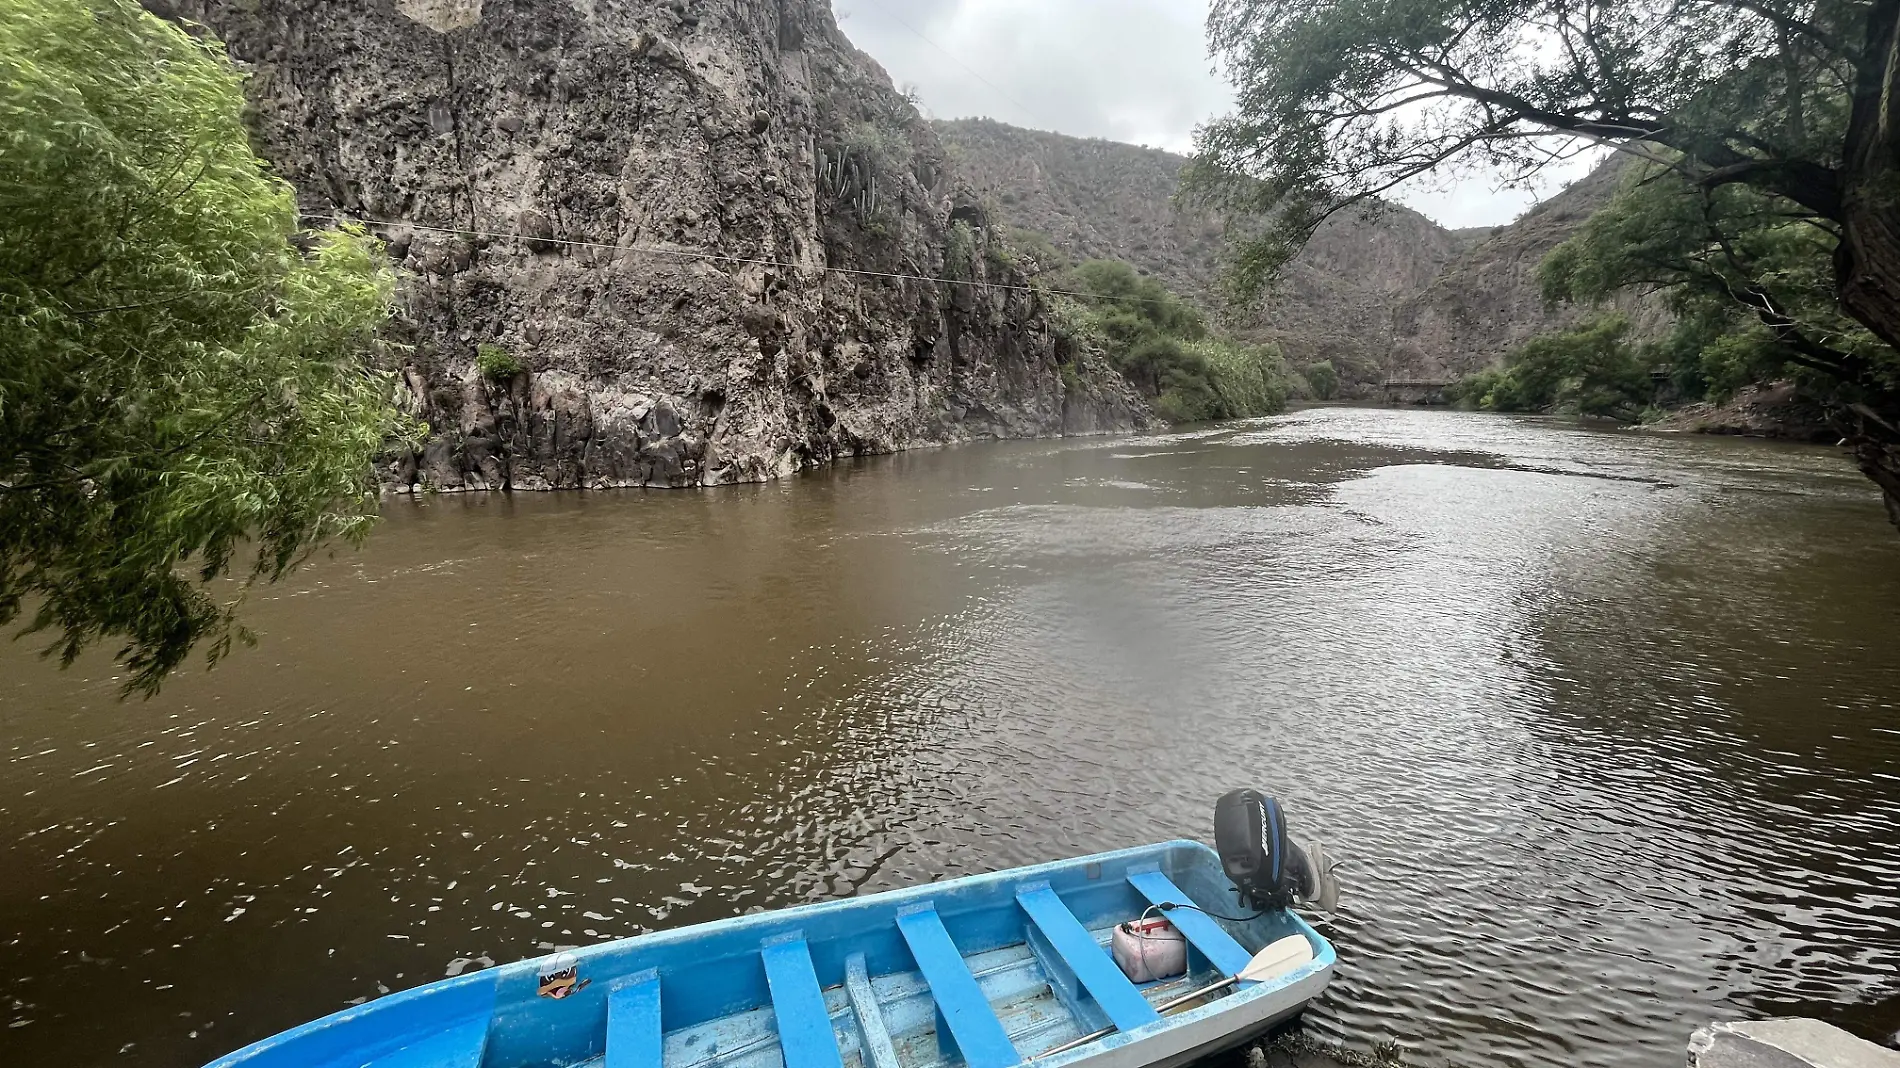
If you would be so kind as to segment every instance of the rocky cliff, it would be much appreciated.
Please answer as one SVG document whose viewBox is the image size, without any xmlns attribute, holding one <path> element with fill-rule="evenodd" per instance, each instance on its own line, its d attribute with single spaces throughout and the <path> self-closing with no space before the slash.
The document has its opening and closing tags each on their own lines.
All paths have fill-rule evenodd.
<svg viewBox="0 0 1900 1068">
<path fill-rule="evenodd" d="M 1451 231 L 1410 210 L 1388 205 L 1369 213 L 1345 212 L 1324 224 L 1261 303 L 1232 322 L 1243 334 L 1277 341 L 1295 364 L 1330 358 L 1351 394 L 1417 401 L 1438 393 L 1436 387 L 1384 388 L 1386 381 L 1438 383 L 1495 363 L 1528 337 L 1575 322 L 1584 310 L 1546 306 L 1536 279 L 1537 262 L 1614 192 L 1618 166 L 1610 163 L 1507 226 Z M 1076 258 L 1111 257 L 1126 260 L 1181 292 L 1212 301 L 1223 225 L 1219 219 L 1180 210 L 1170 202 L 1185 158 L 1157 150 L 1020 129 L 989 120 L 960 120 L 935 124 L 956 161 L 975 177 L 980 191 L 1010 223 L 1046 234 L 1061 251 Z M 1654 302 L 1627 301 L 1641 328 L 1662 318 Z"/>
<path fill-rule="evenodd" d="M 922 280 L 933 276 L 1020 284 L 1006 257 L 983 254 L 991 236 L 980 204 L 948 169 L 941 144 L 876 64 L 845 41 L 821 0 L 151 0 L 154 12 L 206 25 L 248 69 L 261 153 L 293 184 L 306 214 L 367 220 L 403 271 L 397 337 L 407 394 L 432 431 L 424 450 L 388 462 L 388 481 L 449 489 L 712 484 L 769 478 L 835 457 L 973 439 L 1129 429 L 1148 420 L 1142 405 L 1099 357 L 1061 340 L 1030 293 Z"/>
<path fill-rule="evenodd" d="M 1573 324 L 1595 309 L 1547 305 L 1536 275 L 1541 259 L 1614 195 L 1623 174 L 1624 158 L 1614 157 L 1594 171 L 1534 207 L 1509 226 L 1500 227 L 1447 264 L 1442 271 L 1396 309 L 1388 368 L 1390 378 L 1402 381 L 1447 381 L 1492 365 L 1534 335 Z M 1657 330 L 1667 318 L 1659 301 L 1630 295 L 1616 301 L 1616 308 L 1631 316 L 1640 335 Z"/>
<path fill-rule="evenodd" d="M 1129 261 L 1177 291 L 1214 305 L 1224 224 L 1217 216 L 1179 209 L 1172 201 L 1185 157 L 1154 149 L 1017 128 L 989 119 L 938 122 L 936 126 L 956 162 L 978 185 L 978 189 L 1012 224 L 1047 235 L 1062 252 L 1077 258 L 1109 257 Z M 1488 231 L 1451 231 L 1408 209 L 1388 204 L 1371 213 L 1346 212 L 1327 222 L 1256 308 L 1227 315 L 1230 325 L 1245 336 L 1278 342 L 1294 364 L 1332 359 L 1349 381 L 1372 382 L 1383 379 L 1396 312 Z"/>
<path fill-rule="evenodd" d="M 1216 284 L 1223 229 L 1220 220 L 1177 210 L 1172 201 L 1185 158 L 1162 151 L 1109 141 L 1020 128 L 983 118 L 933 122 L 953 164 L 1010 224 L 1041 234 L 1074 259 L 1113 258 L 1130 262 L 1181 294 L 1205 298 Z"/>
</svg>

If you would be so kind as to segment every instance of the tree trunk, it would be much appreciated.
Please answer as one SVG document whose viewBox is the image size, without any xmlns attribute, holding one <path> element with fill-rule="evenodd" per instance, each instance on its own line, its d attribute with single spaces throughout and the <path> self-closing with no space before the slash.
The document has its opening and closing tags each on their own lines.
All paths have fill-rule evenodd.
<svg viewBox="0 0 1900 1068">
<path fill-rule="evenodd" d="M 1844 310 L 1890 345 L 1900 350 L 1900 0 L 1875 0 L 1869 10 L 1843 158 L 1842 238 L 1836 253 L 1837 290 Z M 1850 438 L 1860 467 L 1882 490 L 1890 518 L 1900 527 L 1900 398 L 1886 382 L 1870 380 L 1855 383 L 1867 391 L 1870 404 L 1856 407 L 1858 426 Z"/>
<path fill-rule="evenodd" d="M 1843 232 L 1836 263 L 1840 297 L 1845 309 L 1893 347 L 1900 348 L 1900 129 L 1896 129 L 1895 91 L 1900 89 L 1900 0 L 1876 0 L 1870 10 L 1844 150 L 1842 218 Z"/>
<path fill-rule="evenodd" d="M 1848 439 L 1853 446 L 1857 464 L 1864 473 L 1881 488 L 1889 517 L 1896 526 L 1900 526 L 1900 427 L 1864 406 L 1856 405 L 1849 412 L 1858 424 L 1849 428 Z"/>
</svg>

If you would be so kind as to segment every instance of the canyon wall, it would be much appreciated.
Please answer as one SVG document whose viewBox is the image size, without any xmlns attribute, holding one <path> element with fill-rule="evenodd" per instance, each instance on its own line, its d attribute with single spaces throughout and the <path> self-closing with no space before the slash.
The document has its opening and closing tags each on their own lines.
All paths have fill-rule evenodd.
<svg viewBox="0 0 1900 1068">
<path fill-rule="evenodd" d="M 247 70 L 259 151 L 293 186 L 308 220 L 358 219 L 384 239 L 402 277 L 393 347 L 407 402 L 431 427 L 425 446 L 385 462 L 386 482 L 447 489 L 708 485 L 770 478 L 840 457 L 976 439 L 1129 430 L 1151 423 L 1144 406 L 1100 357 L 1057 336 L 1033 293 L 979 284 L 1022 285 L 1007 255 L 986 255 L 994 235 L 979 201 L 951 170 L 936 135 L 877 65 L 842 37 L 824 0 L 146 0 L 157 14 L 208 26 Z"/>
<path fill-rule="evenodd" d="M 1504 227 L 1450 230 L 1406 208 L 1385 204 L 1369 212 L 1347 210 L 1327 221 L 1259 302 L 1243 309 L 1222 308 L 1229 325 L 1244 336 L 1277 342 L 1295 366 L 1322 359 L 1333 361 L 1348 395 L 1416 402 L 1441 395 L 1437 384 L 1497 362 L 1531 336 L 1572 324 L 1589 310 L 1547 305 L 1535 276 L 1539 261 L 1613 194 L 1621 167 L 1614 160 Z M 1149 148 L 1022 129 L 983 118 L 936 123 L 956 162 L 979 183 L 979 192 L 1009 223 L 1045 234 L 1061 252 L 1075 258 L 1121 258 L 1210 307 L 1222 307 L 1217 291 L 1223 220 L 1178 206 L 1172 200 L 1185 157 Z M 1660 329 L 1666 317 L 1654 299 L 1629 298 L 1618 302 L 1643 331 Z M 1419 384 L 1386 388 L 1391 381 Z"/>
<path fill-rule="evenodd" d="M 1063 252 L 1077 259 L 1114 258 L 1129 261 L 1175 290 L 1219 311 L 1226 325 L 1244 338 L 1276 342 L 1295 365 L 1331 359 L 1349 383 L 1380 380 L 1392 340 L 1391 327 L 1399 305 L 1419 292 L 1484 232 L 1451 231 L 1406 208 L 1388 205 L 1374 212 L 1348 211 L 1326 222 L 1258 304 L 1242 309 L 1227 308 L 1217 291 L 1225 223 L 1218 216 L 1179 207 L 1172 201 L 1186 158 L 1161 150 L 1018 128 L 984 118 L 936 123 L 955 161 L 1011 224 L 1046 235 Z"/>
<path fill-rule="evenodd" d="M 1573 233 L 1595 211 L 1609 202 L 1622 178 L 1625 156 L 1612 159 L 1468 249 L 1395 309 L 1393 341 L 1387 363 L 1389 378 L 1404 381 L 1445 381 L 1495 365 L 1509 352 L 1536 335 L 1573 324 L 1600 310 L 1570 305 L 1552 307 L 1545 299 L 1536 272 L 1545 255 Z M 1628 292 L 1617 297 L 1609 307 L 1630 316 L 1637 336 L 1657 335 L 1667 328 L 1668 316 L 1661 299 Z"/>
</svg>

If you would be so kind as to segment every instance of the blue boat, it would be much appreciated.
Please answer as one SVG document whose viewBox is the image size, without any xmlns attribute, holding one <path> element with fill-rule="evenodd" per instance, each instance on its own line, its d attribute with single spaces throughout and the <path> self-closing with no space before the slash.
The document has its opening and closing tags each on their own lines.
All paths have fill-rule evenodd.
<svg viewBox="0 0 1900 1068">
<path fill-rule="evenodd" d="M 1218 853 L 1201 843 L 1183 840 L 731 919 L 583 947 L 431 983 L 357 1006 L 266 1039 L 213 1062 L 212 1068 L 929 1068 L 1089 1065 L 1093 1068 L 1167 1068 L 1247 1041 L 1294 1017 L 1323 991 L 1336 964 L 1332 946 L 1288 907 L 1268 908 L 1248 919 L 1216 918 L 1242 911 Z M 1107 948 L 1115 927 L 1162 906 L 1187 946 L 1185 974 L 1140 984 L 1129 979 Z M 1234 981 L 1252 962 L 1257 973 L 1270 948 L 1296 950 L 1266 982 Z"/>
</svg>

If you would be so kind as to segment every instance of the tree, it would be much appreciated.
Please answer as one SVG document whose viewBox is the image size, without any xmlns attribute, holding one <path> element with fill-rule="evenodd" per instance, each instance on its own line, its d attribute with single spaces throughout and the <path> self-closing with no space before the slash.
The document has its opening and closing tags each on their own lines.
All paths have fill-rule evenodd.
<svg viewBox="0 0 1900 1068">
<path fill-rule="evenodd" d="M 1635 422 L 1647 406 L 1654 391 L 1648 365 L 1627 339 L 1629 323 L 1625 317 L 1607 314 L 1572 328 L 1534 337 L 1509 355 L 1503 367 L 1485 371 L 1461 381 L 1453 390 L 1458 398 L 1481 408 L 1500 411 L 1555 411 Z"/>
<path fill-rule="evenodd" d="M 1742 384 L 1774 378 L 1799 377 L 1811 392 L 1844 406 L 1875 404 L 1889 407 L 1900 392 L 1900 354 L 1843 312 L 1835 292 L 1833 272 L 1838 240 L 1833 232 L 1787 212 L 1782 199 L 1738 184 L 1708 188 L 1665 166 L 1646 164 L 1630 168 L 1618 193 L 1540 264 L 1540 279 L 1548 299 L 1598 304 L 1626 287 L 1645 288 L 1667 294 L 1677 324 L 1662 346 L 1682 385 L 1726 394 Z"/>
<path fill-rule="evenodd" d="M 1339 374 L 1330 360 L 1321 360 L 1306 365 L 1302 372 L 1312 396 L 1320 401 L 1330 400 L 1337 395 L 1340 382 Z"/>
<path fill-rule="evenodd" d="M 1831 300 L 1888 348 L 1900 345 L 1900 104 L 1900 0 L 1312 0 L 1216 0 L 1209 21 L 1211 47 L 1238 84 L 1236 111 L 1202 129 L 1185 187 L 1192 199 L 1272 217 L 1272 226 L 1242 238 L 1236 250 L 1234 279 L 1243 293 L 1257 290 L 1331 212 L 1372 199 L 1423 172 L 1488 162 L 1519 178 L 1603 144 L 1649 159 L 1705 193 L 1737 188 L 1770 201 L 1774 213 L 1817 230 L 1832 244 L 1827 280 Z M 1803 348 L 1851 391 L 1860 466 L 1884 489 L 1891 515 L 1900 524 L 1900 403 L 1864 352 L 1808 336 L 1744 287 L 1736 296 L 1785 345 Z"/>
<path fill-rule="evenodd" d="M 365 359 L 388 312 L 393 280 L 375 242 L 356 230 L 301 233 L 292 192 L 254 157 L 242 121 L 241 80 L 215 41 L 198 41 L 126 0 L 0 0 L 0 622 L 55 635 L 49 650 L 67 664 L 96 640 L 118 638 L 129 691 L 149 694 L 202 641 L 213 662 L 249 636 L 236 621 L 237 600 L 253 582 L 279 579 L 329 538 L 360 539 L 374 515 L 372 459 L 399 424 L 389 377 L 369 370 Z M 241 582 L 213 585 L 237 565 Z"/>
<path fill-rule="evenodd" d="M 1286 394 L 1284 360 L 1272 346 L 1246 345 L 1211 332 L 1201 312 L 1151 277 L 1140 275 L 1131 264 L 1113 260 L 1090 260 L 1067 271 L 1061 282 L 1068 294 L 1083 294 L 1080 308 L 1061 296 L 1054 305 L 1073 327 L 1102 347 L 1114 367 L 1151 402 L 1157 414 L 1173 424 L 1276 413 L 1283 408 Z"/>
</svg>

